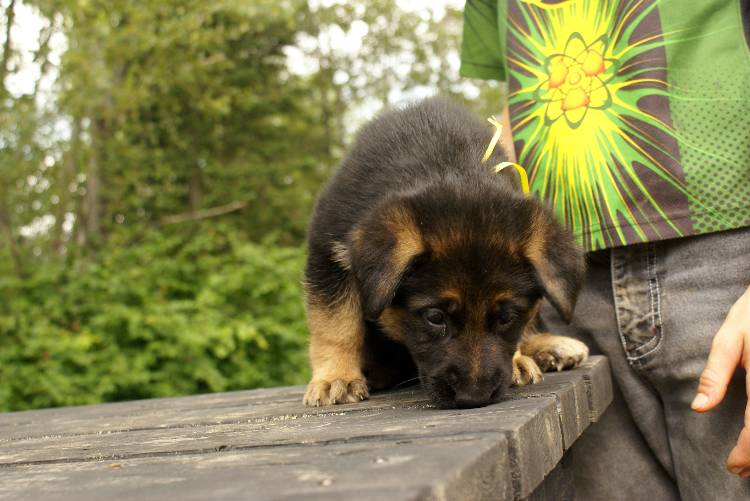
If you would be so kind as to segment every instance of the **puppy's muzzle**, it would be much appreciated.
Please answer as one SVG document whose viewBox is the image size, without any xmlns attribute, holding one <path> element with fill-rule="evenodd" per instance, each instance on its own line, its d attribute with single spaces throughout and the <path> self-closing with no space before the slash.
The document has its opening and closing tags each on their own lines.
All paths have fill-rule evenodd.
<svg viewBox="0 0 750 501">
<path fill-rule="evenodd" d="M 439 407 L 448 408 L 472 408 L 485 406 L 496 402 L 503 396 L 509 385 L 510 379 L 499 370 L 495 371 L 489 375 L 484 375 L 478 378 L 472 378 L 462 373 L 459 368 L 453 366 L 438 375 L 429 378 L 434 403 Z"/>
</svg>

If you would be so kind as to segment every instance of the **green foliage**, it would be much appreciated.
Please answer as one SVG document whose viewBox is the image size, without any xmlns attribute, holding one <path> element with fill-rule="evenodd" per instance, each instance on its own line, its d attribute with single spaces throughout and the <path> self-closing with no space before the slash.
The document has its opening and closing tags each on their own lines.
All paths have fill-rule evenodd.
<svg viewBox="0 0 750 501">
<path fill-rule="evenodd" d="M 305 382 L 307 376 L 306 335 L 301 293 L 302 250 L 246 242 L 228 227 L 206 227 L 188 241 L 178 235 L 153 234 L 136 246 L 114 246 L 80 271 L 64 265 L 49 267 L 27 279 L 5 278 L 0 281 L 0 391 L 0 409 L 9 410 L 220 391 Z"/>
<path fill-rule="evenodd" d="M 461 26 L 461 11 L 404 10 L 396 0 L 136 0 L 7 0 L 0 11 L 0 37 L 19 8 L 30 8 L 39 18 L 38 47 L 21 56 L 17 40 L 0 42 L 0 339 L 0 409 L 22 409 L 300 383 L 307 379 L 306 332 L 301 294 L 304 234 L 316 193 L 342 157 L 358 126 L 380 109 L 402 99 L 438 92 L 458 98 L 482 116 L 499 112 L 500 87 L 473 85 L 459 78 L 456 65 Z M 8 85 L 28 66 L 26 73 L 40 78 L 21 93 Z"/>
</svg>

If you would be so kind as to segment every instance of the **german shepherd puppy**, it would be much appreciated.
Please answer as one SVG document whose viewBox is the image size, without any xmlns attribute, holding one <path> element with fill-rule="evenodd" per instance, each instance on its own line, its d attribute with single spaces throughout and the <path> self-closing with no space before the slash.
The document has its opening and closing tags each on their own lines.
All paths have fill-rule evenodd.
<svg viewBox="0 0 750 501">
<path fill-rule="evenodd" d="M 493 133 L 491 128 L 448 100 L 433 97 L 404 108 L 384 113 L 362 129 L 351 151 L 318 199 L 309 230 L 306 294 L 312 376 L 303 403 L 315 406 L 362 401 L 373 391 L 418 378 L 426 387 L 438 407 L 477 407 L 500 400 L 511 386 L 539 382 L 544 370 L 574 367 L 588 356 L 587 346 L 574 339 L 535 332 L 533 325 L 543 296 L 569 321 L 584 274 L 584 256 L 571 235 L 557 224 L 552 214 L 535 199 L 521 192 L 515 171 L 508 169 L 496 174 L 491 167 L 506 159 L 498 146 L 487 163 L 481 161 Z"/>
</svg>

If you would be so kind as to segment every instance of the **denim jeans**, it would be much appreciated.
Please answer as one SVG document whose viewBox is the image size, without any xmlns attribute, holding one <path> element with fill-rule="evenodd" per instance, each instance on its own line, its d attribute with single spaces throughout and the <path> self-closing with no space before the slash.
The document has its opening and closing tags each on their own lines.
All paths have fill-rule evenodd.
<svg viewBox="0 0 750 501">
<path fill-rule="evenodd" d="M 573 322 L 569 326 L 563 323 L 548 303 L 541 308 L 544 325 L 550 332 L 576 337 L 587 343 L 593 352 L 609 356 L 615 384 L 614 402 L 599 422 L 588 429 L 570 451 L 575 468 L 577 499 L 606 500 L 750 500 L 750 480 L 737 477 L 727 471 L 724 464 L 740 433 L 747 401 L 743 369 L 738 370 L 721 405 L 707 414 L 696 414 L 690 407 L 715 334 L 732 305 L 750 284 L 750 227 L 738 230 L 624 247 L 590 253 L 587 279 L 578 301 Z"/>
</svg>

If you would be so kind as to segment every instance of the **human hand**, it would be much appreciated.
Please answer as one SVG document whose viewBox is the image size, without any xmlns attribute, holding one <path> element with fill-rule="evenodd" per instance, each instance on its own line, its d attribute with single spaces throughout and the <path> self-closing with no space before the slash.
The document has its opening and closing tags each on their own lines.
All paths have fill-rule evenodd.
<svg viewBox="0 0 750 501">
<path fill-rule="evenodd" d="M 715 336 L 705 369 L 701 375 L 697 395 L 691 405 L 692 409 L 698 412 L 710 411 L 720 403 L 726 394 L 728 384 L 738 366 L 744 367 L 746 374 L 746 389 L 749 400 L 750 398 L 750 287 L 731 308 L 724 322 Z M 750 400 L 744 414 L 744 426 L 740 434 L 736 445 L 729 455 L 726 464 L 727 468 L 732 472 L 743 477 L 750 477 Z"/>
</svg>

